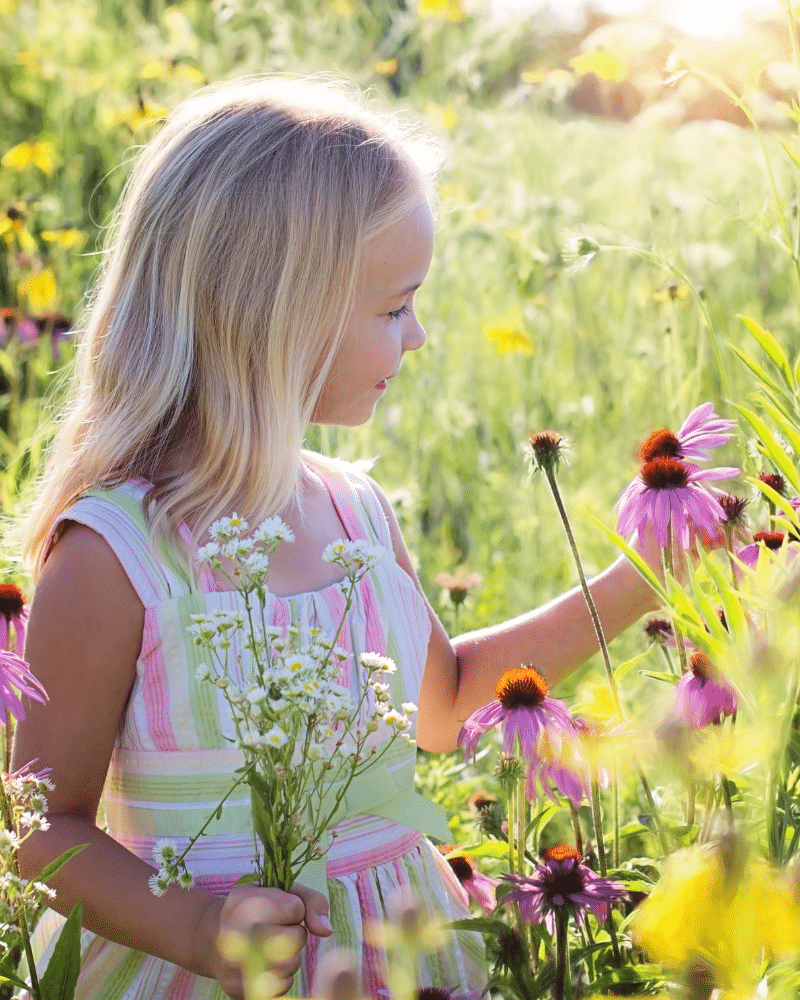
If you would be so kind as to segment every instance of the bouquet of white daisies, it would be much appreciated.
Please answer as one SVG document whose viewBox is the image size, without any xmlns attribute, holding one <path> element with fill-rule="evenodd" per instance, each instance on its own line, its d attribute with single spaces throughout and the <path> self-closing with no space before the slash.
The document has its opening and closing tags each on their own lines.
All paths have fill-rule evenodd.
<svg viewBox="0 0 800 1000">
<path fill-rule="evenodd" d="M 399 711 L 391 707 L 388 677 L 397 668 L 390 658 L 367 652 L 359 656 L 360 678 L 357 698 L 339 681 L 343 662 L 352 654 L 336 645 L 360 579 L 388 554 L 383 548 L 360 541 L 337 541 L 328 546 L 322 558 L 343 568 L 342 591 L 346 604 L 334 635 L 326 635 L 318 628 L 279 628 L 266 619 L 267 581 L 271 558 L 280 542 L 293 542 L 293 532 L 277 517 L 267 519 L 249 535 L 247 522 L 235 515 L 215 522 L 209 531 L 213 540 L 199 550 L 199 560 L 224 573 L 241 596 L 240 609 L 193 615 L 190 630 L 196 644 L 208 651 L 208 662 L 198 669 L 197 678 L 218 687 L 229 707 L 235 731 L 234 745 L 242 751 L 244 762 L 233 780 L 228 795 L 245 781 L 250 786 L 253 826 L 260 848 L 256 853 L 254 872 L 243 880 L 288 890 L 306 866 L 322 858 L 327 847 L 326 831 L 335 825 L 351 783 L 384 756 L 396 738 L 408 738 L 414 704 L 405 702 Z M 153 891 L 161 895 L 173 880 L 187 887 L 194 881 L 185 863 L 190 849 L 223 805 L 224 800 L 181 854 L 165 842 L 155 848 L 159 873 L 151 879 Z M 378 744 L 369 737 L 380 729 L 389 735 Z"/>
</svg>

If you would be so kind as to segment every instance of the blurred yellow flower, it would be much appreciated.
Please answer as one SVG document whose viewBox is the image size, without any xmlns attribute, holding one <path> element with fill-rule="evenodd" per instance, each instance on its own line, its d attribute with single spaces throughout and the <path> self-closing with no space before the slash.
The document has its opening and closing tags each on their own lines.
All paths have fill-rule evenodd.
<svg viewBox="0 0 800 1000">
<path fill-rule="evenodd" d="M 545 78 L 547 71 L 543 69 L 538 70 L 523 70 L 520 75 L 521 82 L 529 84 L 537 84 L 542 82 Z"/>
<path fill-rule="evenodd" d="M 529 354 L 533 353 L 533 341 L 529 335 L 515 326 L 503 325 L 486 325 L 483 332 L 493 343 L 501 355 L 513 352 L 519 352 Z"/>
<path fill-rule="evenodd" d="M 375 74 L 385 76 L 392 76 L 397 70 L 398 66 L 398 62 L 396 58 L 377 61 L 372 65 L 372 70 Z"/>
<path fill-rule="evenodd" d="M 334 7 L 336 13 L 341 16 L 351 16 L 355 14 L 355 7 L 352 0 L 335 0 Z"/>
<path fill-rule="evenodd" d="M 26 253 L 34 253 L 37 248 L 36 242 L 31 234 L 25 226 L 25 213 L 13 204 L 5 207 L 0 217 L 0 234 L 9 246 L 16 239 L 20 248 Z"/>
<path fill-rule="evenodd" d="M 163 105 L 147 102 L 141 98 L 134 105 L 111 115 L 108 121 L 109 126 L 127 125 L 134 133 L 154 125 L 169 115 L 169 109 Z"/>
<path fill-rule="evenodd" d="M 26 141 L 18 144 L 7 151 L 0 160 L 0 164 L 5 168 L 20 171 L 24 170 L 32 163 L 43 172 L 49 175 L 53 173 L 58 162 L 53 142 L 46 140 L 35 142 Z"/>
<path fill-rule="evenodd" d="M 84 234 L 77 229 L 69 228 L 58 230 L 48 230 L 42 231 L 40 235 L 44 241 L 58 245 L 66 249 L 70 249 L 80 243 L 84 239 Z"/>
<path fill-rule="evenodd" d="M 575 712 L 582 715 L 587 715 L 593 720 L 599 722 L 607 722 L 619 716 L 607 682 L 604 678 L 596 677 L 591 677 L 579 684 L 576 694 L 576 701 L 573 707 Z"/>
<path fill-rule="evenodd" d="M 27 300 L 29 311 L 35 314 L 39 313 L 55 305 L 58 294 L 58 289 L 53 271 L 48 268 L 19 282 L 17 286 L 17 291 L 20 298 Z"/>
<path fill-rule="evenodd" d="M 569 63 L 576 75 L 580 76 L 593 73 L 600 79 L 608 81 L 620 81 L 626 78 L 628 71 L 627 62 L 605 50 L 597 50 L 592 52 L 583 53 L 570 59 Z"/>
<path fill-rule="evenodd" d="M 466 11 L 461 0 L 419 0 L 418 13 L 421 18 L 444 18 L 452 22 L 457 23 L 466 19 Z"/>
<path fill-rule="evenodd" d="M 434 128 L 442 128 L 448 131 L 453 131 L 456 127 L 459 121 L 459 115 L 453 102 L 452 101 L 442 105 L 430 104 L 425 108 L 425 115 Z"/>
<path fill-rule="evenodd" d="M 138 74 L 139 79 L 153 79 L 161 77 L 165 75 L 168 68 L 166 63 L 162 60 L 149 60 L 140 67 Z"/>
<path fill-rule="evenodd" d="M 667 859 L 661 879 L 649 896 L 635 911 L 631 927 L 634 942 L 654 961 L 686 971 L 697 962 L 709 966 L 717 987 L 735 994 L 751 991 L 759 976 L 762 949 L 773 955 L 800 954 L 800 906 L 786 884 L 764 860 L 754 856 L 743 842 L 733 837 L 720 843 L 703 845 L 677 852 Z"/>
<path fill-rule="evenodd" d="M 661 303 L 671 300 L 678 300 L 683 301 L 689 298 L 689 288 L 685 285 L 680 285 L 676 282 L 670 282 L 661 289 L 655 292 L 653 296 L 654 301 Z"/>
</svg>

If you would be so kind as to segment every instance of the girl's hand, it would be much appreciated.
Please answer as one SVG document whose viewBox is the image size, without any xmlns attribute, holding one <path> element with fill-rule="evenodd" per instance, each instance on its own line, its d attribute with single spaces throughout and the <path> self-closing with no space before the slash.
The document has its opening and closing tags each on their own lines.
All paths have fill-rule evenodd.
<svg viewBox="0 0 800 1000">
<path fill-rule="evenodd" d="M 241 963 L 228 957 L 225 939 L 237 936 L 255 945 L 274 940 L 276 957 L 266 965 L 266 970 L 275 976 L 274 996 L 283 995 L 290 989 L 294 975 L 300 966 L 308 932 L 324 937 L 333 933 L 327 917 L 328 902 L 321 894 L 296 883 L 290 893 L 274 888 L 264 888 L 248 885 L 234 886 L 226 898 L 217 898 L 201 919 L 195 937 L 195 950 L 198 966 L 208 968 L 208 975 L 216 980 L 228 996 L 236 1000 L 244 1000 L 244 977 Z M 270 949 L 263 949 L 268 957 Z"/>
</svg>

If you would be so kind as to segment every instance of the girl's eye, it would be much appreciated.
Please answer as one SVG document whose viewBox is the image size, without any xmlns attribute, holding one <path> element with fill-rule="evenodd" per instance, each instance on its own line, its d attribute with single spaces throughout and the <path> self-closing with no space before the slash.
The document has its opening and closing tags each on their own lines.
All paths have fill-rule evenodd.
<svg viewBox="0 0 800 1000">
<path fill-rule="evenodd" d="M 409 312 L 408 305 L 404 303 L 399 309 L 389 312 L 388 314 L 392 319 L 396 319 L 405 314 Z"/>
</svg>

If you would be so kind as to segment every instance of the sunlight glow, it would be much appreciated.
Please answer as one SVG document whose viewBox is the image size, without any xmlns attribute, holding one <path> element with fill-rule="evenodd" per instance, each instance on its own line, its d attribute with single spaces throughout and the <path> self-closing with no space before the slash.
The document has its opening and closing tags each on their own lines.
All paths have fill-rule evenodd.
<svg viewBox="0 0 800 1000">
<path fill-rule="evenodd" d="M 591 3 L 581 0 L 493 0 L 490 7 L 496 15 L 501 16 L 530 12 L 547 11 L 566 26 L 574 27 L 581 22 L 588 6 L 614 16 L 655 16 L 684 32 L 707 38 L 721 37 L 732 33 L 737 27 L 743 15 L 756 9 L 782 14 L 783 6 L 780 0 L 649 0 L 595 0 Z"/>
</svg>

